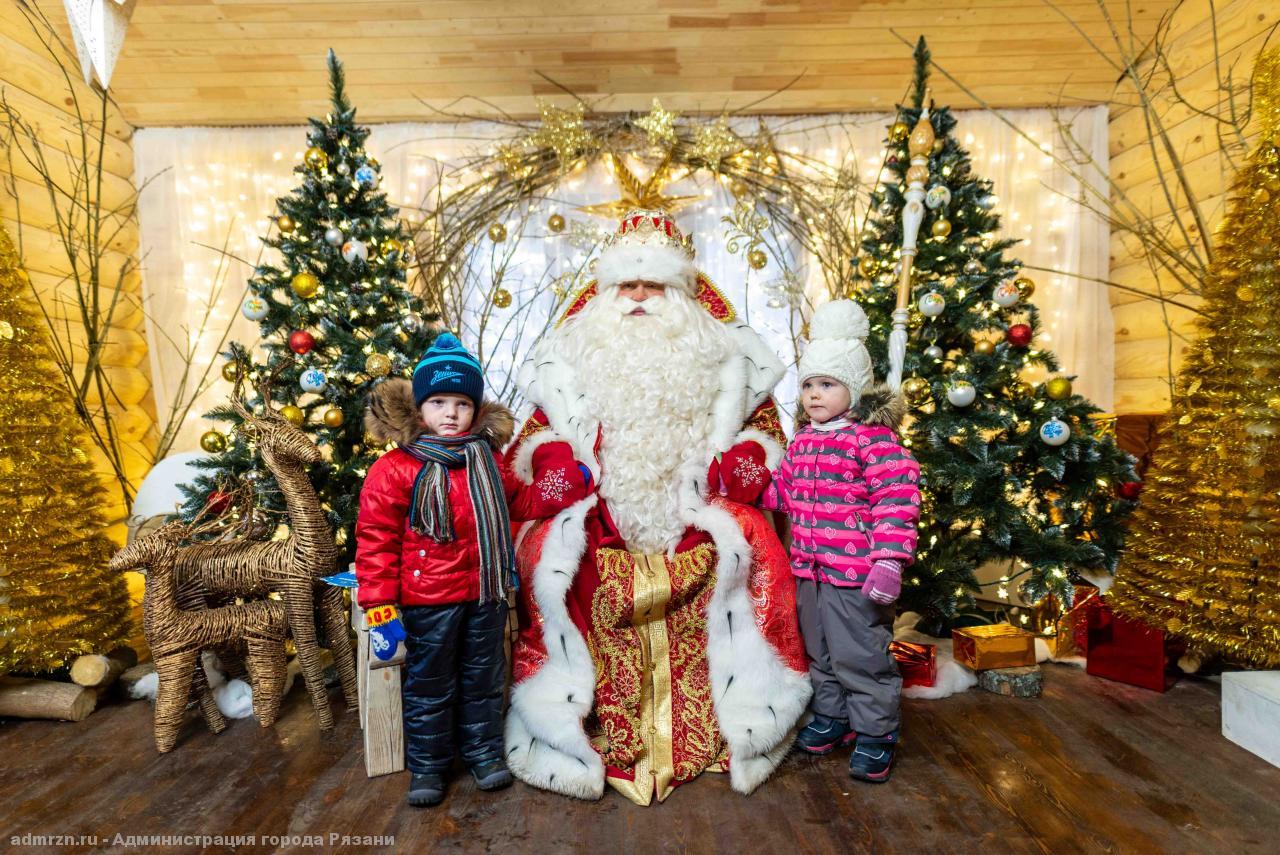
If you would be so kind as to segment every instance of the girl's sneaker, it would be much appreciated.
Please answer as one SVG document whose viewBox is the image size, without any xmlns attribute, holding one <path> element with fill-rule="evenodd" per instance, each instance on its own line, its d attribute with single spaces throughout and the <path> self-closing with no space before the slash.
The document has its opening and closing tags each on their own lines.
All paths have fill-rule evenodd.
<svg viewBox="0 0 1280 855">
<path fill-rule="evenodd" d="M 852 778 L 874 783 L 883 783 L 889 779 L 896 746 L 900 733 L 896 730 L 888 734 L 874 737 L 858 736 L 850 760 L 849 771 Z"/>
<path fill-rule="evenodd" d="M 813 755 L 825 755 L 833 751 L 836 747 L 846 745 L 854 740 L 857 735 L 850 729 L 847 721 L 828 717 L 816 713 L 814 719 L 797 734 L 796 745 L 800 750 Z"/>
</svg>

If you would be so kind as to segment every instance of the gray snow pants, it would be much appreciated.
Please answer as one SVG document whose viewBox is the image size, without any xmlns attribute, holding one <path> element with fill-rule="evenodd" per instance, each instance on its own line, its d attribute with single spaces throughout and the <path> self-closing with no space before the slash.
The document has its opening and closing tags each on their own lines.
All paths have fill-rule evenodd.
<svg viewBox="0 0 1280 855">
<path fill-rule="evenodd" d="M 898 729 L 902 680 L 888 646 L 892 640 L 893 606 L 880 606 L 866 598 L 859 588 L 841 587 L 805 579 L 797 579 L 797 604 L 799 623 L 810 665 L 809 670 L 813 691 L 810 707 L 814 713 L 847 721 L 858 734 L 881 736 Z"/>
</svg>

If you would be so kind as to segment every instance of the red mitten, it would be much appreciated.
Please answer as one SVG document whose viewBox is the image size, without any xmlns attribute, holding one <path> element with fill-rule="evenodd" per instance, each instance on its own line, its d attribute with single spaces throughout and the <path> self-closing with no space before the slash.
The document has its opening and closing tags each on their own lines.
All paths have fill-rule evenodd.
<svg viewBox="0 0 1280 855">
<path fill-rule="evenodd" d="M 571 445 L 565 441 L 545 443 L 534 451 L 532 462 L 533 474 L 533 486 L 540 500 L 560 506 L 566 506 L 585 498 L 589 493 L 590 482 L 589 471 L 575 460 Z"/>
<path fill-rule="evenodd" d="M 713 461 L 709 474 L 712 491 L 718 487 L 725 496 L 734 501 L 749 505 L 753 505 L 769 482 L 770 474 L 765 462 L 767 454 L 759 442 L 745 441 L 737 444 L 724 453 L 718 463 Z"/>
</svg>

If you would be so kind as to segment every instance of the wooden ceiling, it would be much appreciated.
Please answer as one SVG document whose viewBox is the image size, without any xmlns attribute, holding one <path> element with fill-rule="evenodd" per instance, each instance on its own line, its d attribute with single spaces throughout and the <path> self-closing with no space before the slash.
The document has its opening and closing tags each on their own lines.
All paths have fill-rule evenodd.
<svg viewBox="0 0 1280 855">
<path fill-rule="evenodd" d="M 448 0 L 421 2 L 282 0 L 143 0 L 137 6 L 111 86 L 125 119 L 136 126 L 294 123 L 325 110 L 324 52 L 332 46 L 347 66 L 349 89 L 364 121 L 439 119 L 443 110 L 482 116 L 500 110 L 519 117 L 536 113 L 536 96 L 564 95 L 558 83 L 606 111 L 646 109 L 656 95 L 668 109 L 714 113 L 755 103 L 752 112 L 782 113 L 886 109 L 902 97 L 911 77 L 911 42 L 925 34 L 937 63 L 993 105 L 1008 107 L 1106 101 L 1118 74 L 1089 46 L 1087 39 L 1109 44 L 1111 33 L 1097 0 L 1026 0 L 633 0 L 627 3 Z M 1113 17 L 1141 43 L 1174 0 L 1104 0 Z M 935 95 L 952 106 L 973 106 L 973 100 L 939 74 L 934 74 Z"/>
</svg>

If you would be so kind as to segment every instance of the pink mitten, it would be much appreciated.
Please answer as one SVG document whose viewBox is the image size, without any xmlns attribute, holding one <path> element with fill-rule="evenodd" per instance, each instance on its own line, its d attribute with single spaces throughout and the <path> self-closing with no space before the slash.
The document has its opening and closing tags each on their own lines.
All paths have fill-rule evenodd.
<svg viewBox="0 0 1280 855">
<path fill-rule="evenodd" d="M 897 600 L 901 592 L 901 562 L 890 559 L 879 559 L 873 563 L 862 589 L 865 596 L 869 599 L 881 605 L 890 605 Z"/>
</svg>

